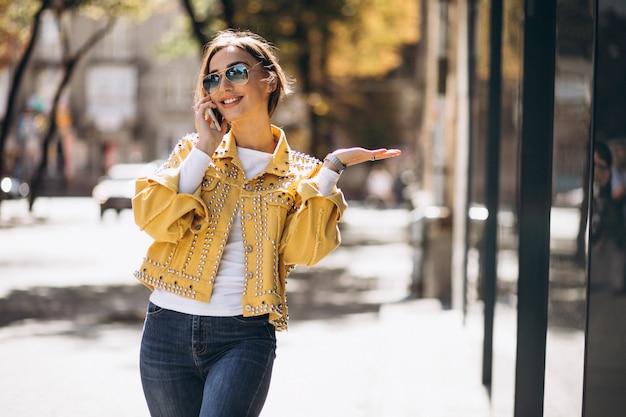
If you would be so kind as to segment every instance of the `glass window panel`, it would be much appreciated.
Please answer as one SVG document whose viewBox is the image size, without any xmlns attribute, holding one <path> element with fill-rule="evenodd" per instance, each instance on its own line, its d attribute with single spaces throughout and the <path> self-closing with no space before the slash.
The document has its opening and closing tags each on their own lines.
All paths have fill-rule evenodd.
<svg viewBox="0 0 626 417">
<path fill-rule="evenodd" d="M 592 60 L 593 38 L 593 5 L 591 0 L 559 2 L 557 12 L 556 58 L 552 188 L 553 192 L 550 229 L 550 272 L 544 403 L 544 416 L 549 417 L 563 417 L 580 415 L 582 408 L 585 342 L 584 337 L 586 298 L 586 266 L 584 249 L 585 219 L 587 215 L 587 201 L 584 195 L 588 183 L 589 133 L 591 118 L 591 97 L 593 70 Z"/>
<path fill-rule="evenodd" d="M 593 192 L 589 225 L 591 230 L 589 242 L 589 288 L 584 410 L 586 416 L 615 415 L 616 410 L 624 410 L 626 403 L 624 396 L 626 389 L 626 299 L 624 292 L 624 244 L 623 199 L 617 194 L 611 196 L 611 188 L 617 188 L 619 174 L 615 170 L 610 177 L 611 185 L 607 187 L 608 165 L 610 161 L 615 169 L 626 166 L 621 151 L 626 135 L 626 118 L 623 113 L 626 108 L 626 30 L 626 2 L 611 0 L 598 0 L 598 29 L 595 83 L 594 136 Z M 608 152 L 603 147 L 602 143 L 608 144 Z"/>
</svg>

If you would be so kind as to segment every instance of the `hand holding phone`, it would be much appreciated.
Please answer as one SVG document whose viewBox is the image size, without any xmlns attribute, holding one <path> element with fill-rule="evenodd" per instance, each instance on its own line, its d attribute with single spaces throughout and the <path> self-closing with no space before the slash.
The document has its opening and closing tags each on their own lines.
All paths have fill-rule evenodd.
<svg viewBox="0 0 626 417">
<path fill-rule="evenodd" d="M 210 127 L 214 129 L 214 130 L 221 131 L 221 124 L 213 109 L 211 108 L 207 108 L 207 112 L 212 121 L 212 123 Z"/>
</svg>

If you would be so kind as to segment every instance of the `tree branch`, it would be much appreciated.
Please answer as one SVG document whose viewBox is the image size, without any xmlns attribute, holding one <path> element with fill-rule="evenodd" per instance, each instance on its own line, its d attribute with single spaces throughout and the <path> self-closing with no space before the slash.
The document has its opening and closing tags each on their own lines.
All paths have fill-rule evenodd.
<svg viewBox="0 0 626 417">
<path fill-rule="evenodd" d="M 33 18 L 33 25 L 30 38 L 21 59 L 16 67 L 8 96 L 5 116 L 0 128 L 0 176 L 4 171 L 4 147 L 10 131 L 13 124 L 13 120 L 15 115 L 15 104 L 17 97 L 25 71 L 34 50 L 38 37 L 39 29 L 43 12 L 50 7 L 52 0 L 42 0 L 41 6 Z"/>
<path fill-rule="evenodd" d="M 69 83 L 76 67 L 79 62 L 94 45 L 102 39 L 113 27 L 116 20 L 110 16 L 105 25 L 93 33 L 77 50 L 73 55 L 66 57 L 63 61 L 64 65 L 63 69 L 64 73 L 55 93 L 49 117 L 48 128 L 44 137 L 41 148 L 43 156 L 33 179 L 29 196 L 29 210 L 32 210 L 35 199 L 39 196 L 44 174 L 48 163 L 47 159 L 48 149 L 56 134 L 57 130 L 57 115 L 59 103 L 63 92 Z M 66 31 L 59 31 L 62 35 L 67 36 Z"/>
<path fill-rule="evenodd" d="M 192 3 L 191 5 L 191 0 L 181 0 L 182 5 L 190 20 L 194 37 L 200 45 L 200 49 L 202 54 L 202 49 L 205 44 L 209 42 L 209 38 L 204 34 L 202 25 L 203 26 L 202 22 L 198 20 L 194 9 Z"/>
</svg>

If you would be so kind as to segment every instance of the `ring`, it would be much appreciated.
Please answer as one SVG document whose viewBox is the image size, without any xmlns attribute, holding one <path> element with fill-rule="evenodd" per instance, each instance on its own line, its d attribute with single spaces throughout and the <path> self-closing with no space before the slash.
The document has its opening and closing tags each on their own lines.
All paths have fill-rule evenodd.
<svg viewBox="0 0 626 417">
<path fill-rule="evenodd" d="M 376 159 L 375 155 L 372 155 L 371 160 L 372 162 L 376 161 Z"/>
</svg>

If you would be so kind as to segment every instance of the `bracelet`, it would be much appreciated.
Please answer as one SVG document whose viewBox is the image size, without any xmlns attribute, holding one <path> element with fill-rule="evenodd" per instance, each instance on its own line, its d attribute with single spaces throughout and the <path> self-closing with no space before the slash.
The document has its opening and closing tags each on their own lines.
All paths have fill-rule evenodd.
<svg viewBox="0 0 626 417">
<path fill-rule="evenodd" d="M 341 162 L 338 157 L 331 153 L 330 153 L 323 159 L 327 160 L 333 164 L 336 168 L 338 173 L 341 174 L 346 167 L 346 165 Z"/>
</svg>

